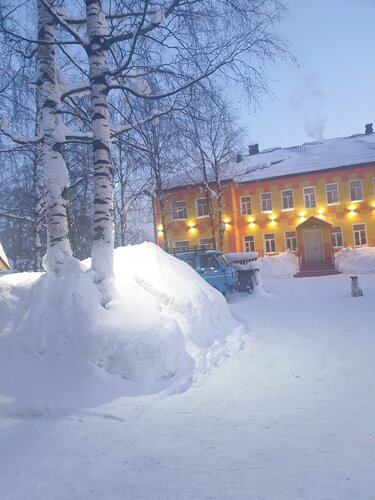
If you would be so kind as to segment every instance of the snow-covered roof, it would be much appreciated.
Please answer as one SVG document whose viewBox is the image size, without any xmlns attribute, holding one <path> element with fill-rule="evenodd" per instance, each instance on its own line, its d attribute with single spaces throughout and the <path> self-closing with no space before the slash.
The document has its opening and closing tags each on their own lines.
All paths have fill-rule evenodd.
<svg viewBox="0 0 375 500">
<path fill-rule="evenodd" d="M 227 175 L 223 175 L 223 179 L 233 179 L 238 182 L 245 182 L 316 171 L 375 162 L 375 134 L 358 134 L 351 136 L 311 142 L 296 146 L 284 148 L 269 148 L 253 155 L 242 155 L 242 159 L 239 163 L 231 162 L 227 164 Z M 201 172 L 197 169 L 188 175 L 178 175 L 169 182 L 168 188 L 189 185 L 193 185 L 201 182 Z"/>
<path fill-rule="evenodd" d="M 4 261 L 6 265 L 10 268 L 10 265 L 5 253 L 5 252 L 0 242 L 0 258 Z"/>
</svg>

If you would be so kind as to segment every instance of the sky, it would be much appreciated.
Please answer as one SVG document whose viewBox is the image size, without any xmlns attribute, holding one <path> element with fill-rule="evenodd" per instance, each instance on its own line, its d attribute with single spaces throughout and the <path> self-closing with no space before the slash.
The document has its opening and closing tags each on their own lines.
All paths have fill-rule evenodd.
<svg viewBox="0 0 375 500">
<path fill-rule="evenodd" d="M 290 62 L 280 62 L 268 71 L 269 85 L 274 97 L 264 96 L 260 108 L 255 111 L 248 106 L 240 106 L 240 121 L 250 142 L 258 142 L 260 149 L 279 146 L 284 147 L 296 145 L 315 140 L 344 136 L 364 132 L 365 124 L 373 122 L 375 131 L 375 59 L 374 46 L 375 0 L 285 0 L 289 13 L 287 20 L 280 26 L 278 32 L 290 41 L 290 50 L 297 60 L 297 65 Z"/>
</svg>

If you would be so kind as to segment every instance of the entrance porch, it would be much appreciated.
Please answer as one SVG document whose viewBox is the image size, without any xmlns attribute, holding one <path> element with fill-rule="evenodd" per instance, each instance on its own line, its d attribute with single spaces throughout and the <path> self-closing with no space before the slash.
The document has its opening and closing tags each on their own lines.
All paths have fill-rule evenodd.
<svg viewBox="0 0 375 500">
<path fill-rule="evenodd" d="M 297 240 L 299 251 L 299 272 L 293 276 L 297 277 L 320 276 L 340 273 L 335 269 L 334 260 L 334 255 L 332 246 L 331 231 L 332 224 L 316 217 L 312 216 L 296 227 Z"/>
</svg>

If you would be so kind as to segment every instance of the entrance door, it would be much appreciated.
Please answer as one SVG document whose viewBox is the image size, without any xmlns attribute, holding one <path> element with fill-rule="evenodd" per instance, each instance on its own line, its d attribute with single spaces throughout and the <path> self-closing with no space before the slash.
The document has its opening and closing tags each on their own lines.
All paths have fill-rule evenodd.
<svg viewBox="0 0 375 500">
<path fill-rule="evenodd" d="M 322 235 L 319 229 L 304 230 L 305 255 L 305 261 L 319 261 L 324 259 L 323 252 L 323 248 Z"/>
</svg>

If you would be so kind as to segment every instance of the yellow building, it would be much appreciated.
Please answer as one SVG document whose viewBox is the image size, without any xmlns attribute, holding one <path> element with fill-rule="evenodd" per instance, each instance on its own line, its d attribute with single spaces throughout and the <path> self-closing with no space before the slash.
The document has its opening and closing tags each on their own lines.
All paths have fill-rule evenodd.
<svg viewBox="0 0 375 500">
<path fill-rule="evenodd" d="M 301 270 L 333 268 L 334 252 L 343 247 L 375 246 L 375 134 L 359 134 L 354 136 L 316 142 L 288 148 L 276 148 L 238 157 L 238 161 L 228 165 L 222 182 L 224 206 L 224 252 L 257 251 L 259 255 L 270 255 L 290 249 L 300 257 Z M 169 247 L 179 247 L 210 244 L 211 238 L 210 218 L 198 175 L 195 183 L 173 180 L 165 191 L 167 203 L 167 227 Z M 160 209 L 155 201 L 154 206 L 156 236 L 159 245 L 163 244 L 163 232 L 160 223 Z M 217 202 L 213 196 L 213 211 L 217 214 Z M 215 193 L 215 182 L 209 186 Z"/>
</svg>

